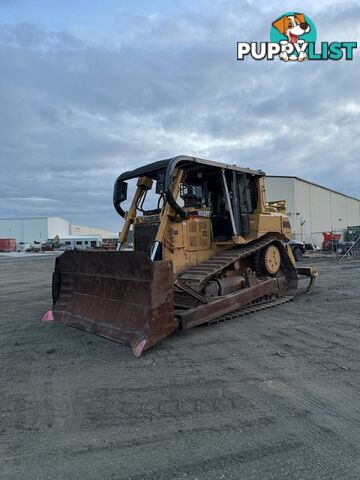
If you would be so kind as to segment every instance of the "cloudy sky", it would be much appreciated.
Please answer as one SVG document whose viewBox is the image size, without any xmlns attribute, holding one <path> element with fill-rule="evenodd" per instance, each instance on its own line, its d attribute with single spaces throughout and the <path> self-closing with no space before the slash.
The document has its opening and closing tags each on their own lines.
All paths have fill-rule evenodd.
<svg viewBox="0 0 360 480">
<path fill-rule="evenodd" d="M 116 232 L 121 222 L 112 205 L 113 182 L 121 172 L 148 162 L 181 154 L 189 154 L 264 170 L 268 173 L 299 176 L 360 198 L 360 131 L 359 54 L 351 61 L 323 61 L 287 64 L 280 61 L 236 61 L 236 41 L 268 41 L 271 22 L 282 13 L 299 8 L 298 4 L 281 1 L 192 0 L 116 0 L 0 0 L 0 217 L 52 215 L 62 216 L 73 222 L 103 227 Z M 316 1 L 302 1 L 300 9 L 314 21 L 318 32 L 318 41 L 360 41 L 360 10 L 358 2 L 326 0 Z"/>
</svg>

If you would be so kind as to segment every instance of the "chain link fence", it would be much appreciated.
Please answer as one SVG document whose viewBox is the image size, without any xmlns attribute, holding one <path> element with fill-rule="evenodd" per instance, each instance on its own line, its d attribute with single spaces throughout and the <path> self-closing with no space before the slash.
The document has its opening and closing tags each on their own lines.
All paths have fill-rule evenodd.
<svg viewBox="0 0 360 480">
<path fill-rule="evenodd" d="M 338 263 L 342 262 L 345 259 L 355 259 L 360 260 L 360 237 L 358 237 L 356 241 L 342 252 L 337 252 L 339 256 Z"/>
<path fill-rule="evenodd" d="M 339 263 L 351 260 L 355 260 L 360 261 L 360 226 L 348 227 L 347 230 L 343 229 L 336 229 L 326 232 L 311 232 L 310 239 L 317 239 L 316 245 L 313 242 L 305 243 L 306 249 L 309 256 L 316 255 L 332 257 L 334 261 Z M 319 239 L 320 235 L 323 236 L 323 240 L 320 245 Z M 313 249 L 313 252 L 308 251 Z"/>
</svg>

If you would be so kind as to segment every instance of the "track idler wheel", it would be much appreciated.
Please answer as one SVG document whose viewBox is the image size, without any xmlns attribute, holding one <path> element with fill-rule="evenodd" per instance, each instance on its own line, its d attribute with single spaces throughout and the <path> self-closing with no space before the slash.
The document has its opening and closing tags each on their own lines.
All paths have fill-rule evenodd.
<svg viewBox="0 0 360 480">
<path fill-rule="evenodd" d="M 270 244 L 262 249 L 262 250 L 258 252 L 255 260 L 256 266 L 257 271 L 262 274 L 274 276 L 279 272 L 281 265 L 281 255 L 278 247 L 274 244 Z"/>
</svg>

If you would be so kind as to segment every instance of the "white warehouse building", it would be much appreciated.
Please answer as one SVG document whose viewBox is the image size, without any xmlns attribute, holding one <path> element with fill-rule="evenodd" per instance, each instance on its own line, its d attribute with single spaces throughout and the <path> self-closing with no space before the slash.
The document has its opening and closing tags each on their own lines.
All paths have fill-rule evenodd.
<svg viewBox="0 0 360 480">
<path fill-rule="evenodd" d="M 106 230 L 93 227 L 88 227 L 80 225 L 75 225 L 60 217 L 33 217 L 27 218 L 0 218 L 0 238 L 12 238 L 16 239 L 17 246 L 21 243 L 33 245 L 36 242 L 45 243 L 49 240 L 53 239 L 57 236 L 61 239 L 68 239 L 69 236 L 77 237 L 88 236 L 93 236 L 103 238 L 112 238 L 114 234 Z"/>
<path fill-rule="evenodd" d="M 294 239 L 306 242 L 313 242 L 316 246 L 320 247 L 323 240 L 322 232 L 327 232 L 344 233 L 349 226 L 355 226 L 360 225 L 360 200 L 356 198 L 346 195 L 297 177 L 291 176 L 267 176 L 265 181 L 266 183 L 266 198 L 268 202 L 273 202 L 285 200 L 287 213 L 291 224 Z"/>
</svg>

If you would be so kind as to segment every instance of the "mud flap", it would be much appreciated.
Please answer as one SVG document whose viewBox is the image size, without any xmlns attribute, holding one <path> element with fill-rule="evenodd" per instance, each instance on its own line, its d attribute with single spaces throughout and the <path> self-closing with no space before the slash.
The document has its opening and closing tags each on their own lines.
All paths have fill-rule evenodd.
<svg viewBox="0 0 360 480">
<path fill-rule="evenodd" d="M 139 252 L 68 251 L 57 258 L 53 278 L 53 314 L 56 321 L 99 335 L 118 342 L 130 345 L 135 356 L 139 357 L 145 351 L 172 333 L 177 328 L 174 316 L 174 277 L 171 263 L 166 261 L 152 262 L 145 253 Z"/>
</svg>

